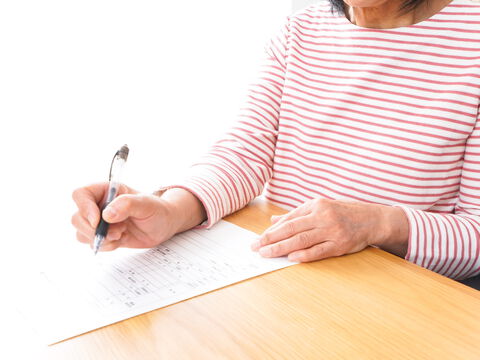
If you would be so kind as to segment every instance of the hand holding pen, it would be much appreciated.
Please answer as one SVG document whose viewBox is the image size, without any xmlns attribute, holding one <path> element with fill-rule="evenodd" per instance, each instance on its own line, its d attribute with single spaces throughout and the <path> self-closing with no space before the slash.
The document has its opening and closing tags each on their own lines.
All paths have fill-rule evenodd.
<svg viewBox="0 0 480 360">
<path fill-rule="evenodd" d="M 95 251 L 94 239 L 103 235 L 103 239 L 100 243 L 99 251 L 110 251 L 119 247 L 140 248 L 148 248 L 153 247 L 170 238 L 177 233 L 191 228 L 201 223 L 206 217 L 202 204 L 195 196 L 186 190 L 178 188 L 168 190 L 162 197 L 151 194 L 143 194 L 119 182 L 118 176 L 112 173 L 111 181 L 89 185 L 75 190 L 72 196 L 79 210 L 72 216 L 72 223 L 77 231 L 76 237 L 78 241 L 91 245 Z M 112 171 L 118 171 L 112 167 Z M 101 225 L 104 223 L 109 226 Z"/>
</svg>

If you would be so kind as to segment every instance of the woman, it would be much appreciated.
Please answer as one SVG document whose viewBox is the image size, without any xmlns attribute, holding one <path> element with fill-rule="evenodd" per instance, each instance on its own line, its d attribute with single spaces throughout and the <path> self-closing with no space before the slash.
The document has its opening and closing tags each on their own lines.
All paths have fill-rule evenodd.
<svg viewBox="0 0 480 360">
<path fill-rule="evenodd" d="M 103 250 L 112 250 L 118 247 L 152 247 L 180 232 L 201 224 L 207 228 L 224 216 L 241 208 L 261 193 L 267 182 L 265 196 L 274 203 L 292 210 L 287 215 L 272 218 L 273 223 L 251 247 L 265 257 L 288 256 L 291 260 L 305 262 L 356 252 L 373 245 L 452 278 L 461 279 L 477 275 L 480 271 L 480 129 L 477 125 L 480 97 L 480 6 L 467 0 L 333 0 L 320 2 L 291 16 L 279 35 L 268 44 L 264 69 L 256 85 L 252 86 L 246 108 L 242 110 L 236 125 L 227 136 L 216 144 L 202 162 L 194 165 L 188 179 L 148 197 L 124 186 L 120 195 L 102 214 L 112 225 Z M 104 196 L 107 184 L 97 184 L 76 190 L 73 195 L 79 209 L 72 219 L 80 242 L 91 243 L 100 214 L 97 204 Z"/>
</svg>

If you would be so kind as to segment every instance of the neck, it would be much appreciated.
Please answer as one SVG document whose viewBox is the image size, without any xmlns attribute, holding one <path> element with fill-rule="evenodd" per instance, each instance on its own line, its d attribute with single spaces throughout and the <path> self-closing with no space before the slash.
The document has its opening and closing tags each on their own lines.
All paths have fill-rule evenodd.
<svg viewBox="0 0 480 360">
<path fill-rule="evenodd" d="M 402 11 L 401 7 L 404 1 L 402 0 L 388 0 L 376 6 L 366 7 L 351 6 L 345 3 L 345 13 L 348 19 L 353 23 L 361 27 L 374 28 L 392 28 L 408 26 L 427 19 L 435 14 L 448 4 L 452 0 L 427 0 L 416 8 L 407 12 Z"/>
</svg>

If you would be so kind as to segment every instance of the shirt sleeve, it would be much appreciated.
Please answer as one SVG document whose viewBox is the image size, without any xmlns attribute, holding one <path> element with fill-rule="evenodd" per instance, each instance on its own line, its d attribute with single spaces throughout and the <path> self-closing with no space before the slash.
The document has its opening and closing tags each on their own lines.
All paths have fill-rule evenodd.
<svg viewBox="0 0 480 360">
<path fill-rule="evenodd" d="M 277 138 L 279 113 L 284 84 L 289 34 L 289 25 L 288 20 L 280 32 L 269 41 L 265 47 L 266 53 L 257 82 L 249 86 L 246 104 L 240 111 L 238 118 L 234 126 L 212 147 L 210 151 L 191 167 L 185 180 L 167 188 L 183 188 L 194 194 L 202 203 L 205 208 L 208 219 L 201 227 L 210 227 L 225 216 L 237 210 L 242 208 L 261 193 L 265 184 L 272 176 L 273 159 Z"/>
<path fill-rule="evenodd" d="M 474 128 L 467 141 L 465 151 L 458 199 L 453 214 L 443 214 L 417 210 L 402 206 L 401 207 L 407 215 L 410 226 L 409 244 L 406 259 L 414 263 L 451 278 L 460 280 L 478 275 L 480 271 L 480 142 L 480 114 Z"/>
</svg>

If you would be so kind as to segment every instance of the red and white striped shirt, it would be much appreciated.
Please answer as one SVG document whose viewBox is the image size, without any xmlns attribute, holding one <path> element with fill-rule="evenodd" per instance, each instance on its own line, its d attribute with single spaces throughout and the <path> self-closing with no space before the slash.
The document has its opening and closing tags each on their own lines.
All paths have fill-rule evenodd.
<svg viewBox="0 0 480 360">
<path fill-rule="evenodd" d="M 190 177 L 178 186 L 191 190 L 203 203 L 208 215 L 208 226 L 244 206 L 264 190 L 266 199 L 285 208 L 293 208 L 313 198 L 352 200 L 400 206 L 408 216 L 410 232 L 407 260 L 452 278 L 463 279 L 480 273 L 480 134 L 479 114 L 480 94 L 480 5 L 466 0 L 454 0 L 449 5 L 429 19 L 413 25 L 392 29 L 372 29 L 355 26 L 342 15 L 332 13 L 328 1 L 322 1 L 289 17 L 284 29 L 267 46 L 267 58 L 257 83 L 251 86 L 247 103 L 234 127 L 201 161 L 192 167 Z"/>
</svg>

